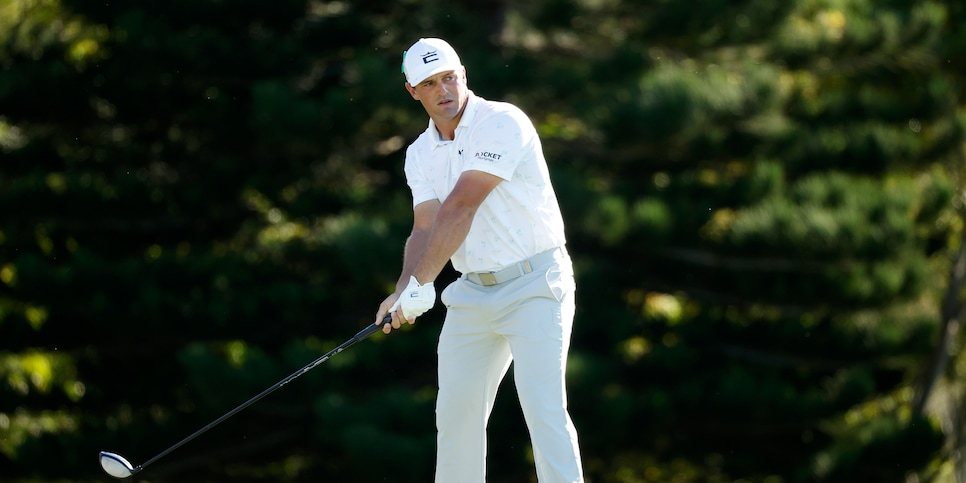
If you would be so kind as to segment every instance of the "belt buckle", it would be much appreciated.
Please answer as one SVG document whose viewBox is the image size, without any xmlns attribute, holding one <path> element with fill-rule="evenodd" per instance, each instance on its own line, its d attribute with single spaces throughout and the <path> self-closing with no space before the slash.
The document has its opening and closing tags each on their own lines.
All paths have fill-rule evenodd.
<svg viewBox="0 0 966 483">
<path fill-rule="evenodd" d="M 483 273 L 478 273 L 478 276 L 482 285 L 487 286 L 496 285 L 497 281 L 495 276 L 495 272 L 485 272 Z"/>
</svg>

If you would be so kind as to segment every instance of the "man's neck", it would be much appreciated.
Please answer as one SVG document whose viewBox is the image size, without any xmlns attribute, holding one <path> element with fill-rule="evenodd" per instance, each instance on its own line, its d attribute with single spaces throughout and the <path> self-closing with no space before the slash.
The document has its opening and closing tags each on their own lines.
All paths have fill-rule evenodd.
<svg viewBox="0 0 966 483">
<path fill-rule="evenodd" d="M 439 135 L 441 140 L 446 141 L 451 141 L 455 139 L 455 127 L 451 129 L 441 129 L 437 124 L 437 131 Z"/>
<path fill-rule="evenodd" d="M 469 103 L 468 97 L 455 117 L 448 119 L 439 119 L 433 118 L 433 123 L 439 135 L 441 140 L 446 140 L 451 141 L 455 139 L 455 131 L 461 120 Z"/>
<path fill-rule="evenodd" d="M 455 137 L 455 131 L 462 117 L 462 110 L 459 115 L 452 119 L 445 120 L 441 122 L 437 119 L 433 119 L 434 125 L 439 135 L 441 140 L 453 140 Z"/>
</svg>

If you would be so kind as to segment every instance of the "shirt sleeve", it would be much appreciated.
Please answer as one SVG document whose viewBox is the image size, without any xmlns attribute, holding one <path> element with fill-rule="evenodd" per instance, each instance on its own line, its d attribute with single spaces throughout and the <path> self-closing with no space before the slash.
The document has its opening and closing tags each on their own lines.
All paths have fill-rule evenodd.
<svg viewBox="0 0 966 483">
<path fill-rule="evenodd" d="M 404 166 L 404 171 L 408 185 L 412 193 L 414 207 L 424 202 L 439 198 L 434 189 L 430 181 L 423 172 L 418 161 L 418 156 L 414 148 L 411 145 L 407 150 Z"/>
<path fill-rule="evenodd" d="M 533 145 L 536 139 L 536 131 L 528 117 L 517 108 L 497 113 L 481 121 L 467 147 L 470 154 L 466 159 L 463 171 L 473 170 L 482 171 L 509 181 L 522 159 L 533 150 Z"/>
</svg>

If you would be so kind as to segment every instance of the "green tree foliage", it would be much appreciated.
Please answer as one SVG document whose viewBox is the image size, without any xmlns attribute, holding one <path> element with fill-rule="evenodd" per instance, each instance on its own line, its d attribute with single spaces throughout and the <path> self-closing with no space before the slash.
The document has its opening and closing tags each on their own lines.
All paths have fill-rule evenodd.
<svg viewBox="0 0 966 483">
<path fill-rule="evenodd" d="M 173 1 L 0 0 L 0 473 L 22 481 L 100 477 L 93 455 L 106 448 L 142 462 L 335 346 L 367 323 L 394 280 L 412 215 L 401 168 L 404 146 L 426 127 L 425 115 L 403 90 L 399 54 L 418 36 L 444 36 L 460 51 L 477 94 L 519 103 L 539 127 L 565 214 L 581 287 L 570 372 L 572 412 L 580 430 L 588 476 L 599 482 L 716 481 L 894 481 L 934 466 L 942 437 L 934 422 L 909 411 L 912 375 L 935 345 L 938 276 L 952 228 L 951 201 L 959 180 L 947 174 L 964 138 L 954 71 L 962 55 L 962 8 L 936 1 L 880 2 L 849 0 L 658 2 L 551 0 L 521 3 L 459 2 Z M 405 332 L 358 344 L 145 471 L 150 481 L 428 481 L 433 463 L 434 348 L 440 310 Z M 532 481 L 527 436 L 508 383 L 490 424 L 491 481 Z"/>
<path fill-rule="evenodd" d="M 965 185 L 962 168 L 966 153 L 961 151 L 951 172 L 959 191 L 952 203 L 956 213 L 953 223 L 954 232 L 948 245 L 950 263 L 947 277 L 943 284 L 943 296 L 940 314 L 937 342 L 932 355 L 927 359 L 917 383 L 913 409 L 922 413 L 935 414 L 941 422 L 947 442 L 939 458 L 945 462 L 937 468 L 938 481 L 963 481 L 966 477 L 966 465 L 961 457 L 966 434 L 964 422 L 966 418 L 963 377 L 966 354 L 963 350 L 963 334 L 961 330 L 963 311 L 962 291 L 966 276 L 966 248 L 963 228 L 964 212 L 963 189 Z M 964 72 L 962 63 L 964 31 L 956 26 L 964 25 L 966 10 L 960 5 L 949 5 L 947 24 L 951 27 L 945 38 L 940 58 L 945 60 L 945 69 L 950 76 L 956 91 L 956 98 L 950 102 L 960 106 L 966 93 L 963 89 Z"/>
<path fill-rule="evenodd" d="M 366 17 L 331 6 L 281 1 L 265 13 L 259 3 L 142 2 L 134 5 L 29 1 L 4 3 L 11 24 L 4 31 L 4 72 L 0 85 L 5 136 L 2 190 L 3 352 L 9 385 L 4 385 L 5 474 L 69 477 L 100 472 L 88 464 L 98 448 L 120 448 L 135 461 L 147 458 L 297 368 L 367 322 L 394 275 L 407 220 L 405 193 L 399 187 L 398 150 L 417 124 L 399 83 L 385 81 L 396 73 L 398 48 L 384 58 L 371 48 L 378 40 Z M 401 383 L 389 379 L 376 390 L 357 381 L 381 366 L 370 349 L 367 368 L 345 371 L 342 388 L 321 373 L 255 410 L 240 425 L 212 435 L 188 464 L 199 474 L 255 474 L 273 480 L 322 470 L 307 458 L 340 461 L 341 433 L 316 430 L 321 387 L 364 405 L 381 405 L 377 396 Z M 394 429 L 367 419 L 383 433 L 358 432 L 360 421 L 342 431 L 356 436 L 355 450 Z M 49 467 L 38 463 L 64 447 L 72 448 L 66 463 Z M 412 397 L 408 405 L 432 409 L 426 397 Z M 222 468 L 225 457 L 251 464 Z M 431 431 L 412 432 L 414 439 L 431 437 Z M 284 449 L 295 441 L 302 451 Z"/>
<path fill-rule="evenodd" d="M 926 466 L 940 441 L 938 430 L 909 415 L 907 381 L 934 341 L 935 299 L 926 289 L 933 283 L 937 249 L 945 243 L 950 221 L 943 216 L 955 187 L 943 168 L 961 147 L 962 132 L 951 79 L 942 69 L 942 37 L 949 13 L 941 3 L 801 2 L 665 2 L 639 9 L 623 2 L 591 8 L 573 4 L 571 26 L 584 26 L 571 53 L 590 64 L 589 95 L 576 100 L 589 133 L 566 146 L 571 158 L 592 160 L 574 186 L 601 202 L 570 206 L 576 235 L 594 255 L 584 266 L 584 321 L 576 338 L 611 350 L 586 355 L 586 376 L 575 391 L 597 391 L 599 398 L 576 411 L 611 430 L 590 434 L 592 447 L 611 444 L 627 458 L 598 462 L 605 481 L 668 481 L 675 472 L 697 480 L 725 481 L 736 477 L 785 481 L 900 481 L 905 473 Z M 535 21 L 530 32 L 559 47 L 563 32 Z M 683 454 L 692 470 L 677 465 Z M 919 453 L 898 448 L 931 448 Z"/>
</svg>

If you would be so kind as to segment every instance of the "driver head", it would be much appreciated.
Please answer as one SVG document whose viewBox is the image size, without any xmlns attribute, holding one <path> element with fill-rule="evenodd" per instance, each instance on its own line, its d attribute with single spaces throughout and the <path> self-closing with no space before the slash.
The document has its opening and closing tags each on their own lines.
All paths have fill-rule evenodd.
<svg viewBox="0 0 966 483">
<path fill-rule="evenodd" d="M 99 455 L 100 464 L 106 473 L 116 478 L 126 478 L 130 476 L 134 473 L 134 469 L 130 462 L 121 456 L 116 454 L 102 451 Z"/>
</svg>

